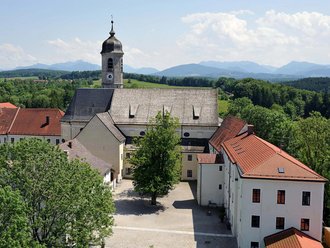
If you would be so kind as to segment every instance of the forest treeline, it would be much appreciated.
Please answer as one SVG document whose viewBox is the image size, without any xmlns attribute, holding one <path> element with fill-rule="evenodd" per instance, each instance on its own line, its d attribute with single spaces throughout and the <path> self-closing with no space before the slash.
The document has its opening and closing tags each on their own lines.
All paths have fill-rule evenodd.
<svg viewBox="0 0 330 248">
<path fill-rule="evenodd" d="M 30 79 L 5 79 L 0 81 L 0 102 L 10 102 L 15 105 L 20 107 L 33 108 L 59 108 L 65 111 L 68 105 L 71 101 L 75 91 L 78 88 L 87 87 L 91 87 L 92 81 L 86 80 L 41 80 L 37 81 Z"/>
<path fill-rule="evenodd" d="M 305 78 L 293 81 L 283 82 L 282 84 L 290 86 L 301 89 L 303 89 L 320 92 L 325 92 L 330 91 L 330 78 L 328 77 L 311 77 L 309 78 Z"/>
<path fill-rule="evenodd" d="M 311 112 L 314 111 L 320 112 L 325 118 L 330 118 L 330 96 L 328 92 L 319 92 L 297 89 L 292 87 L 279 84 L 272 84 L 265 81 L 250 78 L 246 79 L 238 80 L 227 78 L 220 78 L 216 81 L 215 85 L 225 92 L 232 94 L 234 99 L 239 98 L 246 97 L 251 100 L 253 104 L 272 109 L 280 109 L 293 119 L 300 117 L 308 117 Z"/>
<path fill-rule="evenodd" d="M 219 88 L 219 97 L 226 100 L 229 96 L 233 99 L 244 97 L 249 98 L 253 104 L 268 108 L 276 109 L 280 109 L 293 119 L 300 117 L 308 117 L 310 112 L 315 111 L 320 112 L 323 117 L 330 118 L 330 95 L 327 90 L 319 92 L 299 89 L 289 86 L 279 84 L 275 84 L 260 80 L 250 78 L 244 79 L 220 78 L 216 80 L 207 78 L 192 77 L 174 78 L 161 77 L 152 75 L 146 75 L 125 73 L 123 78 L 130 79 L 134 79 L 147 82 L 164 84 L 174 86 L 205 87 Z M 100 71 L 85 71 L 81 72 L 72 72 L 60 75 L 53 79 L 42 81 L 11 79 L 4 79 L 0 84 L 0 101 L 9 101 L 23 107 L 57 107 L 65 109 L 76 88 L 83 87 L 91 87 L 93 84 L 93 80 L 100 78 Z M 306 79 L 307 83 L 310 81 L 315 79 Z M 300 82 L 305 82 L 305 81 L 296 81 L 296 85 Z M 322 80 L 319 85 L 324 84 Z M 317 83 L 312 84 L 317 85 Z"/>
</svg>

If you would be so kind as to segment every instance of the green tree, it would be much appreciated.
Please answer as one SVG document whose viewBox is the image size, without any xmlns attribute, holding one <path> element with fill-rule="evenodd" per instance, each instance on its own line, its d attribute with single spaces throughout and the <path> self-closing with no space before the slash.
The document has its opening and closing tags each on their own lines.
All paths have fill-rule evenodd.
<svg viewBox="0 0 330 248">
<path fill-rule="evenodd" d="M 174 184 L 179 182 L 181 169 L 180 156 L 180 145 L 179 147 L 180 137 L 176 134 L 176 129 L 178 126 L 178 120 L 171 117 L 169 113 L 163 115 L 159 112 L 155 118 L 150 123 L 147 129 L 146 135 L 142 138 L 136 141 L 138 149 L 134 154 L 130 162 L 133 164 L 133 184 L 136 191 L 144 193 L 150 194 L 151 198 L 151 204 L 155 206 L 157 197 L 166 195 L 174 186 Z"/>
<path fill-rule="evenodd" d="M 322 117 L 320 113 L 316 112 L 312 112 L 310 117 L 304 119 L 300 119 L 295 125 L 293 131 L 293 139 L 291 139 L 288 148 L 289 152 L 318 173 L 329 180 L 330 178 L 330 120 Z M 330 223 L 330 191 L 329 182 L 325 186 L 324 215 L 324 219 L 328 226 Z"/>
<path fill-rule="evenodd" d="M 51 145 L 44 141 L 36 139 L 26 139 L 13 144 L 5 144 L 0 147 L 0 186 L 9 185 L 13 188 L 20 191 L 27 208 L 27 212 L 30 230 L 33 240 L 47 247 L 63 247 L 67 245 L 74 244 L 78 247 L 88 247 L 90 242 L 97 244 L 101 243 L 103 238 L 111 233 L 111 227 L 113 223 L 112 213 L 114 212 L 114 205 L 112 200 L 111 191 L 109 187 L 103 184 L 103 179 L 96 170 L 92 169 L 89 164 L 76 160 L 72 161 L 68 161 L 67 156 L 64 152 L 60 151 L 58 147 Z"/>
<path fill-rule="evenodd" d="M 0 248 L 15 247 L 28 247 L 31 243 L 31 238 L 30 231 L 28 225 L 28 221 L 25 203 L 23 201 L 20 195 L 19 191 L 13 191 L 10 187 L 6 186 L 6 187 L 0 189 Z"/>
</svg>

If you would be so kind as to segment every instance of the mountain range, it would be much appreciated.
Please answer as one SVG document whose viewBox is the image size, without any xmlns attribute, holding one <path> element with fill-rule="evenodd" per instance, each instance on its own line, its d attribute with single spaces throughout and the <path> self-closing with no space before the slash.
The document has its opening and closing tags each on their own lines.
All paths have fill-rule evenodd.
<svg viewBox="0 0 330 248">
<path fill-rule="evenodd" d="M 223 76 L 223 77 L 244 78 L 249 77 L 268 80 L 277 80 L 294 79 L 308 77 L 330 77 L 330 65 L 322 65 L 313 63 L 293 61 L 283 66 L 278 68 L 249 61 L 222 62 L 218 61 L 203 61 L 197 64 L 187 64 L 179 65 L 160 71 L 154 68 L 149 67 L 135 68 L 128 65 L 124 65 L 124 71 L 128 73 L 147 74 L 152 75 L 172 77 L 182 77 L 193 76 L 217 78 Z M 80 60 L 74 61 L 54 64 L 50 65 L 42 64 L 36 64 L 29 66 L 14 68 L 17 69 L 32 69 L 30 68 L 42 69 L 72 71 L 86 71 L 101 70 L 101 66 Z"/>
</svg>

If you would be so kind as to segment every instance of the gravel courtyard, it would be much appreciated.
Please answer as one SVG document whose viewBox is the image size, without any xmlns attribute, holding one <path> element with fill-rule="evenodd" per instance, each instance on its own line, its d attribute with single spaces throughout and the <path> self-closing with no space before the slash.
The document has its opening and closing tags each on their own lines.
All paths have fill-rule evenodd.
<svg viewBox="0 0 330 248">
<path fill-rule="evenodd" d="M 133 191 L 132 182 L 124 179 L 116 189 L 113 195 L 115 200 L 116 208 L 114 232 L 112 236 L 106 239 L 106 247 L 117 248 L 170 248 L 181 248 L 188 247 L 209 248 L 214 247 L 235 248 L 237 247 L 235 239 L 220 221 L 216 209 L 212 210 L 212 216 L 206 214 L 208 209 L 198 206 L 193 194 L 195 191 L 196 184 L 184 182 L 179 183 L 173 191 L 167 196 L 162 198 L 158 198 L 159 205 L 155 206 L 150 206 L 148 198 L 142 198 Z"/>
</svg>

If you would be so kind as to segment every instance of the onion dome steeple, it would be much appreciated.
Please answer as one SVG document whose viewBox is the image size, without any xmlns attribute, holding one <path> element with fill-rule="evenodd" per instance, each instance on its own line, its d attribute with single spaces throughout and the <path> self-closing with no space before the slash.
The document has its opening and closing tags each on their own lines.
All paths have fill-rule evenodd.
<svg viewBox="0 0 330 248">
<path fill-rule="evenodd" d="M 113 19 L 111 22 L 111 26 L 110 37 L 106 40 L 103 42 L 101 54 L 106 53 L 112 52 L 116 52 L 123 53 L 122 49 L 122 45 L 120 41 L 115 37 L 114 25 Z"/>
</svg>

